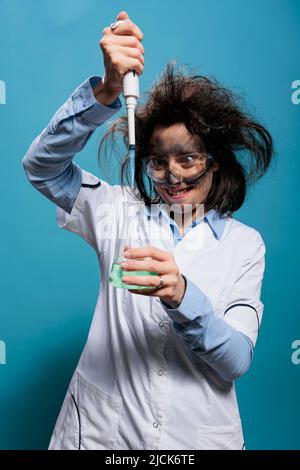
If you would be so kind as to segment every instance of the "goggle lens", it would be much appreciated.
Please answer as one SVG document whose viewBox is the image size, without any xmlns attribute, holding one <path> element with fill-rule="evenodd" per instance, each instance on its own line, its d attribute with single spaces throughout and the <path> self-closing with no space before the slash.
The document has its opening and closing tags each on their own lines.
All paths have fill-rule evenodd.
<svg viewBox="0 0 300 470">
<path fill-rule="evenodd" d="M 170 175 L 172 175 L 172 180 L 176 179 L 179 181 L 191 181 L 198 178 L 201 174 L 205 172 L 213 161 L 213 157 L 209 154 L 197 153 L 192 154 L 178 155 L 172 158 L 173 165 L 170 165 L 170 162 L 168 158 L 163 158 L 155 156 L 151 156 L 143 158 L 143 164 L 147 174 L 154 182 L 161 183 L 168 183 L 170 180 Z"/>
</svg>

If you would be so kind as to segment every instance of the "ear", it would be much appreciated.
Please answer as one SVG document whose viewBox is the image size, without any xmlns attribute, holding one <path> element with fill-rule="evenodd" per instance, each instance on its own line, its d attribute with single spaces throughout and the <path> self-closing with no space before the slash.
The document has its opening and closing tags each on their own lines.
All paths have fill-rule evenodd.
<svg viewBox="0 0 300 470">
<path fill-rule="evenodd" d="M 219 163 L 215 162 L 213 165 L 212 170 L 214 171 L 218 171 L 219 167 Z"/>
<path fill-rule="evenodd" d="M 215 162 L 212 167 L 212 171 L 214 172 L 218 170 L 219 168 L 219 164 L 216 162 Z"/>
</svg>

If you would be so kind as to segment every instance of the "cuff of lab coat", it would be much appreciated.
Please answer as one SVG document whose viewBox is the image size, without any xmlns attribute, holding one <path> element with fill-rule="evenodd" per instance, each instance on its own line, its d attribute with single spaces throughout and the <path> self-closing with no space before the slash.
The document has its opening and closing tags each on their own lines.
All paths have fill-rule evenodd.
<svg viewBox="0 0 300 470">
<path fill-rule="evenodd" d="M 91 76 L 80 85 L 73 93 L 73 105 L 75 114 L 80 113 L 82 118 L 87 122 L 96 126 L 100 125 L 106 121 L 120 110 L 123 105 L 118 97 L 111 105 L 105 105 L 96 100 L 94 95 L 93 88 L 103 78 L 96 76 Z"/>
<path fill-rule="evenodd" d="M 185 276 L 186 282 L 186 288 L 185 293 L 182 300 L 180 304 L 177 308 L 171 308 L 166 305 L 162 300 L 161 303 L 164 309 L 171 319 L 179 323 L 188 323 L 192 321 L 197 317 L 201 317 L 211 313 L 211 302 L 201 289 L 197 286 L 189 279 Z"/>
</svg>

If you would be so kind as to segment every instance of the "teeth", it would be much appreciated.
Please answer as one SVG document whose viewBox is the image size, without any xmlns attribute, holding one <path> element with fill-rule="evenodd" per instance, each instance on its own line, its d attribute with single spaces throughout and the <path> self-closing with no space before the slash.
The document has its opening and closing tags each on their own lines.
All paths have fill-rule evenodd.
<svg viewBox="0 0 300 470">
<path fill-rule="evenodd" d="M 188 189 L 181 190 L 171 191 L 173 190 L 168 190 L 169 193 L 173 195 L 177 195 L 182 194 L 188 191 L 189 191 L 190 188 L 186 188 Z"/>
</svg>

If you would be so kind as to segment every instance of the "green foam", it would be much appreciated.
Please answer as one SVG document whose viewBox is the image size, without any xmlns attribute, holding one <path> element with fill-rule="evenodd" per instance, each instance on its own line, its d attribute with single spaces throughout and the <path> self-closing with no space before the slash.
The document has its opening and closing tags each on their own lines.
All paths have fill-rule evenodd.
<svg viewBox="0 0 300 470">
<path fill-rule="evenodd" d="M 142 286 L 126 284 L 122 282 L 122 277 L 125 276 L 137 276 L 148 275 L 157 276 L 157 273 L 148 271 L 123 271 L 120 265 L 115 263 L 114 263 L 111 270 L 109 277 L 109 283 L 114 287 L 120 288 L 137 289 L 147 289 L 156 288 L 152 286 Z"/>
</svg>

